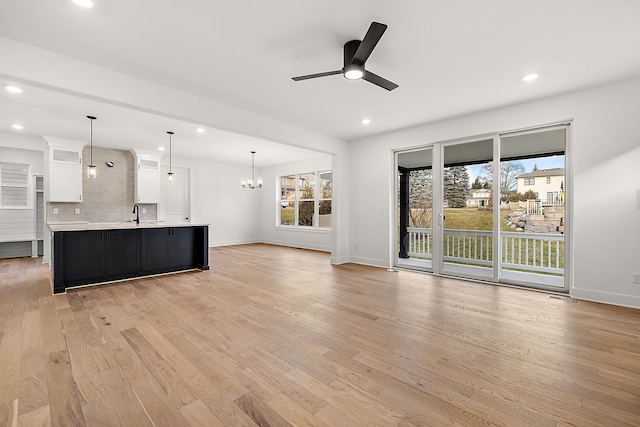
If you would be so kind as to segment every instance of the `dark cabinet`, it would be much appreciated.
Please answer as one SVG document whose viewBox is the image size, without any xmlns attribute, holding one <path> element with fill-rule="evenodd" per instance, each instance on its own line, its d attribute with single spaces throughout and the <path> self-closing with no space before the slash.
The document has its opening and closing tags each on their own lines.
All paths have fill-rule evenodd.
<svg viewBox="0 0 640 427">
<path fill-rule="evenodd" d="M 124 229 L 120 230 L 114 230 L 104 231 L 103 240 L 105 251 L 105 276 L 114 279 L 119 278 L 123 278 L 140 271 L 140 239 L 138 230 L 131 230 Z"/>
<path fill-rule="evenodd" d="M 184 227 L 170 227 L 75 231 L 62 231 L 54 232 L 53 243 L 53 259 L 54 293 L 64 292 L 66 287 L 116 280 L 197 268 L 201 270 L 208 270 L 208 226 L 186 226 Z"/>
<path fill-rule="evenodd" d="M 194 251 L 195 247 L 194 234 L 194 229 L 190 227 L 183 227 L 179 228 L 173 228 L 171 232 L 171 266 L 175 268 L 181 268 L 189 266 L 193 266 L 194 260 Z"/>
<path fill-rule="evenodd" d="M 123 230 L 82 231 L 72 232 L 66 232 L 62 234 L 63 274 L 64 281 L 67 285 L 80 284 L 107 278 L 112 280 L 127 277 L 132 274 L 140 272 L 140 242 L 138 230 Z"/>
<path fill-rule="evenodd" d="M 195 232 L 193 227 L 175 227 L 173 228 L 147 229 L 141 230 L 141 241 L 142 253 L 141 268 L 143 272 L 150 273 L 158 273 L 180 269 L 197 267 L 194 264 L 194 253 L 196 249 L 196 241 L 194 237 Z"/>
<path fill-rule="evenodd" d="M 165 271 L 170 268 L 170 228 L 154 228 L 152 229 L 145 229 L 141 230 L 141 271 L 147 273 L 160 273 Z"/>
<path fill-rule="evenodd" d="M 62 237 L 61 245 L 64 256 L 62 260 L 64 282 L 72 284 L 80 284 L 89 279 L 96 277 L 102 277 L 104 274 L 104 248 L 102 244 L 102 238 L 105 231 L 80 231 L 72 233 L 65 233 Z"/>
</svg>

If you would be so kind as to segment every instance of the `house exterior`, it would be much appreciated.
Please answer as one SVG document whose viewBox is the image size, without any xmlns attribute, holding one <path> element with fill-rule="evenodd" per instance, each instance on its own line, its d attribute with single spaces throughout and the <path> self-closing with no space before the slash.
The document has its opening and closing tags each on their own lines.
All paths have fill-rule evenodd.
<svg viewBox="0 0 640 427">
<path fill-rule="evenodd" d="M 517 177 L 517 192 L 523 194 L 529 191 L 536 192 L 536 199 L 541 201 L 545 205 L 564 205 L 564 199 L 565 173 L 565 168 L 556 168 L 552 169 L 542 169 L 523 174 Z"/>
<path fill-rule="evenodd" d="M 466 207 L 484 207 L 489 205 L 490 196 L 492 189 L 474 189 L 469 191 L 469 196 L 466 202 Z"/>
</svg>

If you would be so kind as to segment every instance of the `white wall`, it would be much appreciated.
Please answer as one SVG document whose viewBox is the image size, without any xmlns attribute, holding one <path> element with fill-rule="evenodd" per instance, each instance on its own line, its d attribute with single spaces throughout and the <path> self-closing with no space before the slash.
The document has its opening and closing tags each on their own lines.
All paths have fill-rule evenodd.
<svg viewBox="0 0 640 427">
<path fill-rule="evenodd" d="M 543 100 L 411 128 L 350 143 L 351 186 L 350 221 L 350 259 L 355 262 L 384 266 L 389 266 L 390 248 L 389 206 L 392 199 L 392 150 L 489 133 L 519 129 L 573 118 L 573 142 L 568 153 L 568 174 L 572 173 L 574 180 L 567 179 L 567 197 L 573 200 L 573 211 L 568 225 L 572 226 L 573 269 L 569 272 L 571 293 L 574 297 L 640 308 L 640 285 L 632 283 L 632 272 L 640 272 L 640 211 L 636 194 L 640 187 L 640 122 L 637 117 L 640 106 L 640 78 L 619 83 L 585 90 Z"/>
<path fill-rule="evenodd" d="M 191 190 L 191 222 L 196 223 L 209 223 L 209 246 L 219 246 L 252 243 L 260 241 L 260 197 L 249 190 L 242 189 L 240 185 L 241 178 L 246 175 L 246 166 L 242 167 L 218 163 L 179 158 L 173 158 L 173 166 L 190 168 Z M 168 166 L 168 159 L 166 155 L 162 160 L 162 164 Z"/>
<path fill-rule="evenodd" d="M 43 150 L 47 147 L 41 137 L 30 137 L 17 134 L 0 132 L 0 162 L 11 162 L 29 164 L 31 165 L 31 171 L 32 175 L 44 175 L 43 158 Z"/>
<path fill-rule="evenodd" d="M 260 214 L 260 240 L 267 243 L 326 251 L 332 251 L 332 231 L 325 230 L 294 229 L 290 227 L 276 227 L 280 196 L 278 180 L 280 176 L 292 174 L 328 170 L 332 168 L 332 157 L 327 155 L 317 158 L 299 162 L 280 165 L 261 169 L 260 173 L 264 181 L 264 186 L 259 196 L 261 201 Z"/>
</svg>

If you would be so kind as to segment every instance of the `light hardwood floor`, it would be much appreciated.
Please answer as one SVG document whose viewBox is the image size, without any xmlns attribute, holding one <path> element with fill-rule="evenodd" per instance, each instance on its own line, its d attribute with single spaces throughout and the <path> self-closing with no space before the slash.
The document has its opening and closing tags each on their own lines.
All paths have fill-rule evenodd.
<svg viewBox="0 0 640 427">
<path fill-rule="evenodd" d="M 564 302 L 537 292 L 451 280 L 410 272 L 390 273 L 383 269 L 354 265 L 331 266 L 325 253 L 257 244 L 210 249 L 212 271 L 186 273 L 72 290 L 65 295 L 51 295 L 48 267 L 36 258 L 0 260 L 0 426 L 308 426 L 318 425 L 335 426 L 481 426 L 640 426 L 640 311 L 586 302 Z"/>
</svg>

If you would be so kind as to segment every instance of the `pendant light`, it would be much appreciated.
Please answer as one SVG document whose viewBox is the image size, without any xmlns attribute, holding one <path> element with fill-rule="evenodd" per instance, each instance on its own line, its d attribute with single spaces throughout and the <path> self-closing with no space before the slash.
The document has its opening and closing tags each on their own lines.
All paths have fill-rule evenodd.
<svg viewBox="0 0 640 427">
<path fill-rule="evenodd" d="M 167 134 L 169 134 L 170 144 L 170 159 L 169 157 L 170 163 L 170 168 L 168 174 L 167 172 L 168 178 L 168 183 L 171 184 L 173 183 L 173 175 L 174 175 L 172 171 L 172 135 L 175 133 L 171 131 L 167 131 Z"/>
<path fill-rule="evenodd" d="M 242 178 L 241 184 L 242 188 L 249 189 L 261 189 L 263 185 L 262 177 L 258 177 L 257 184 L 255 178 L 255 164 L 254 166 L 255 151 L 251 151 L 252 158 L 251 165 L 251 176 L 246 178 Z"/>
<path fill-rule="evenodd" d="M 97 178 L 96 177 L 97 168 L 96 167 L 93 163 L 92 156 L 92 129 L 93 121 L 97 119 L 96 118 L 95 116 L 87 116 L 87 117 L 90 121 L 90 161 L 87 170 L 87 174 L 88 178 L 93 179 Z"/>
</svg>

